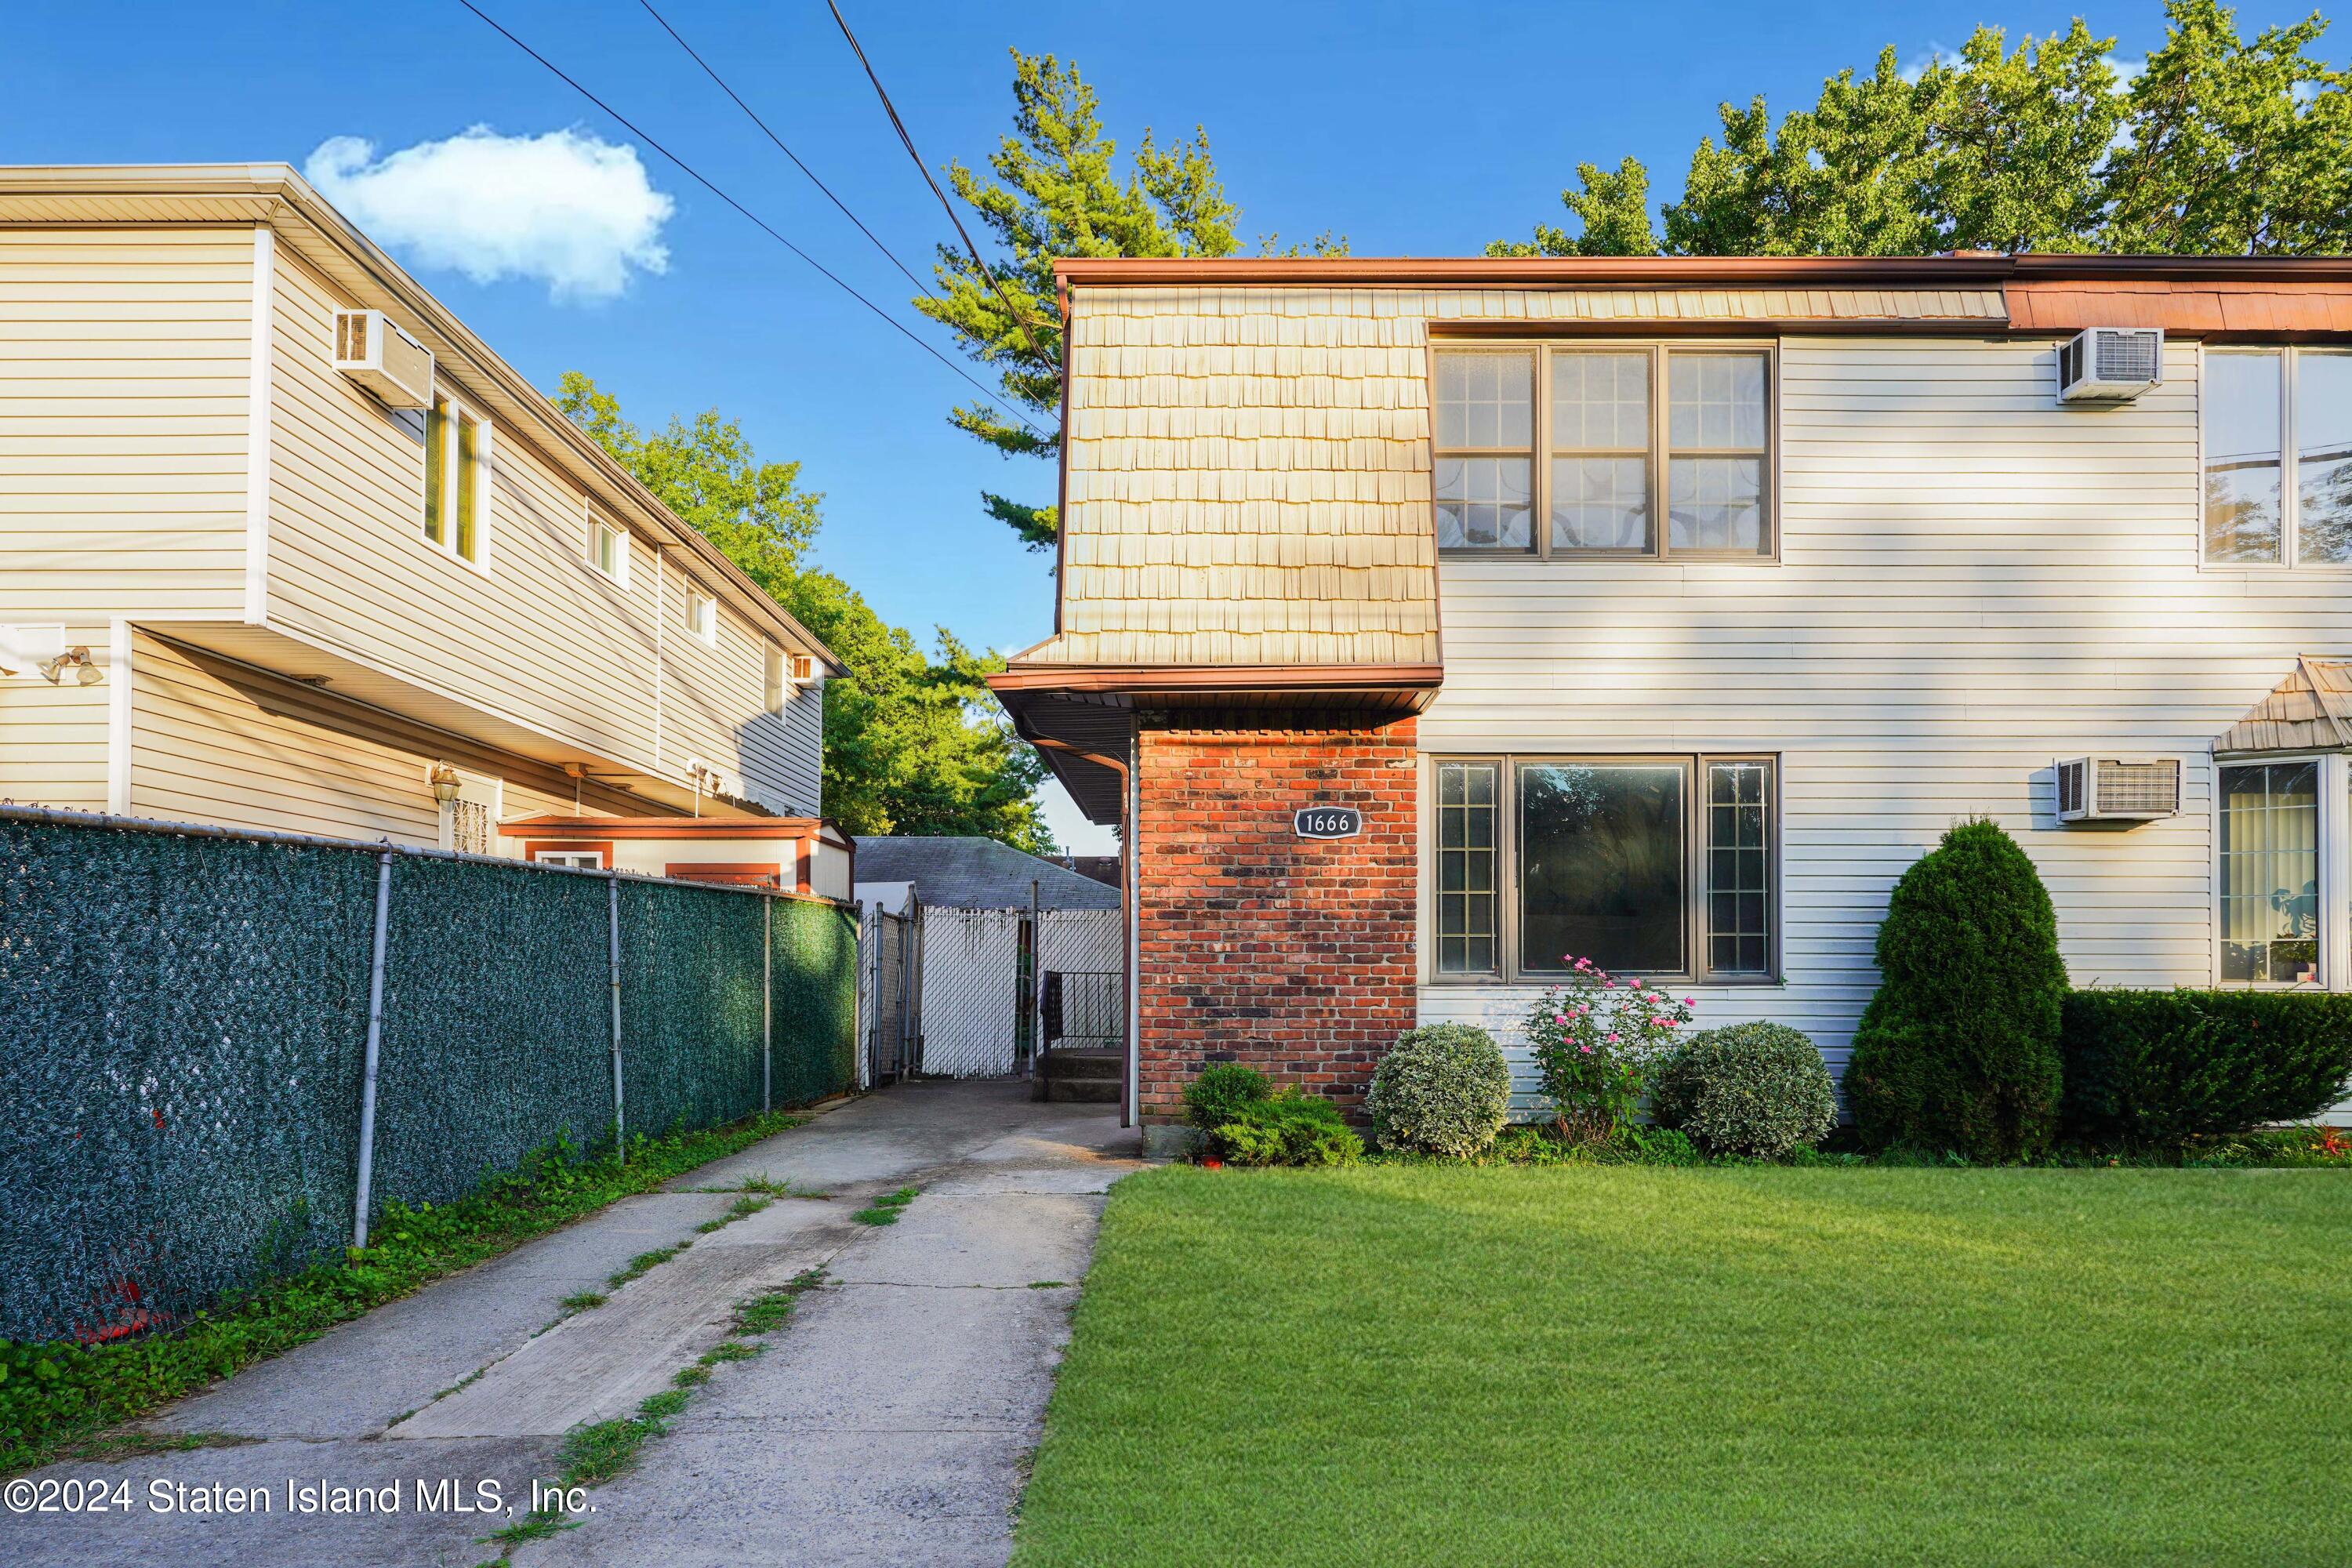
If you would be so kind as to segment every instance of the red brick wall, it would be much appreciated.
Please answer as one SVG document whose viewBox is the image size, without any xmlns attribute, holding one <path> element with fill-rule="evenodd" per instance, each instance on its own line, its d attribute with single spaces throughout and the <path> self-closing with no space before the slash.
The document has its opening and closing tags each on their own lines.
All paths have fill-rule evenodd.
<svg viewBox="0 0 2352 1568">
<path fill-rule="evenodd" d="M 1139 778 L 1139 1109 L 1149 1121 L 1181 1115 L 1181 1090 L 1210 1061 L 1239 1060 L 1355 1110 L 1380 1055 L 1413 1022 L 1417 778 L 1411 718 L 1381 727 L 1283 714 L 1287 729 L 1213 728 L 1216 717 L 1179 712 L 1140 726 Z M 1295 835 L 1293 811 L 1317 804 L 1356 806 L 1364 819 L 1360 837 L 1307 840 Z"/>
</svg>

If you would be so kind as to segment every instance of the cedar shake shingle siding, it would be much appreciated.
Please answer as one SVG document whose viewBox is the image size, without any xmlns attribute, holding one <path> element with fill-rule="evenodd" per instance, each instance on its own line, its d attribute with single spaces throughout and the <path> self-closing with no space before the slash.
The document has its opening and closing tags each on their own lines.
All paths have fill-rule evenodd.
<svg viewBox="0 0 2352 1568">
<path fill-rule="evenodd" d="M 1732 335 L 1746 322 L 1817 321 L 1840 328 L 2005 323 L 2000 289 L 1344 289 L 1200 286 L 1075 288 L 1070 294 L 1070 381 L 1061 633 L 1015 663 L 1135 665 L 1433 664 L 1439 661 L 1439 616 L 1432 513 L 1428 345 L 1452 323 L 1718 324 Z"/>
</svg>

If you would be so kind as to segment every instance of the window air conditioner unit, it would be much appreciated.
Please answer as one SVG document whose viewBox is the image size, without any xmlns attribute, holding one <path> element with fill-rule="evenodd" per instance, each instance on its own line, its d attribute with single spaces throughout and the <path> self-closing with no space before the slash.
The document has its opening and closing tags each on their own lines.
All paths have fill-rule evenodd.
<svg viewBox="0 0 2352 1568">
<path fill-rule="evenodd" d="M 2057 763 L 2057 819 L 2061 825 L 2132 824 L 2178 816 L 2180 808 L 2180 765 L 2178 759 L 2129 759 L 2084 757 Z"/>
<path fill-rule="evenodd" d="M 814 656 L 803 653 L 790 653 L 786 658 L 787 675 L 793 684 L 804 684 L 816 679 L 816 667 Z"/>
<path fill-rule="evenodd" d="M 2080 332 L 2063 346 L 2058 353 L 2059 395 L 2062 402 L 2132 399 L 2162 381 L 2163 332 L 2161 329 L 2093 328 Z"/>
<path fill-rule="evenodd" d="M 337 310 L 334 368 L 359 384 L 387 406 L 397 409 L 422 409 L 430 406 L 434 383 L 434 357 L 427 349 L 377 310 Z"/>
</svg>

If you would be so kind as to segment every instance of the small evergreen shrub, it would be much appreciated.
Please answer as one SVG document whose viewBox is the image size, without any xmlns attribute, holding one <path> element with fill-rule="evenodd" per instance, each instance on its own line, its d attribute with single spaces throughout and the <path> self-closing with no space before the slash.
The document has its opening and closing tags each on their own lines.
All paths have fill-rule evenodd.
<svg viewBox="0 0 2352 1568">
<path fill-rule="evenodd" d="M 1407 1030 L 1381 1060 L 1374 1073 L 1364 1106 L 1381 1148 L 1464 1159 L 1475 1157 L 1491 1143 L 1508 1116 L 1511 1081 L 1507 1062 L 1488 1031 L 1469 1025 L 1442 1024 Z"/>
<path fill-rule="evenodd" d="M 1242 1102 L 1227 1121 L 1208 1131 L 1208 1152 L 1213 1156 L 1241 1166 L 1321 1166 L 1349 1164 L 1361 1158 L 1365 1145 L 1329 1100 L 1288 1089 L 1276 1096 Z"/>
<path fill-rule="evenodd" d="M 2199 1136 L 2238 1134 L 2266 1123 L 2295 1121 L 2314 1115 L 2342 1098 L 2352 1071 L 2352 994 L 2185 990 L 2168 992 L 2091 990 L 2070 994 L 2063 1005 L 2064 1128 L 2069 1137 L 2090 1144 L 2127 1148 L 2175 1147 Z"/>
<path fill-rule="evenodd" d="M 1679 1129 L 1707 1152 L 1776 1160 L 1801 1147 L 1811 1147 L 1837 1124 L 1834 1085 L 1813 1042 L 1799 1030 L 1769 1022 L 1752 1022 L 1702 1032 L 1684 1041 L 1667 1054 L 1654 1079 L 1652 1115 L 1660 1127 Z"/>
<path fill-rule="evenodd" d="M 1220 1063 L 1208 1066 L 1182 1092 L 1189 1124 L 1204 1133 L 1233 1119 L 1244 1104 L 1268 1100 L 1274 1090 L 1271 1081 L 1262 1071 L 1236 1063 Z"/>
<path fill-rule="evenodd" d="M 1844 1082 L 1858 1132 L 1871 1149 L 1906 1143 L 1926 1150 L 1957 1150 L 1974 1161 L 1994 1163 L 2034 1155 L 2048 1148 L 2057 1127 L 2061 1084 L 2060 1027 L 2067 979 L 2057 944 L 2054 911 L 2029 856 L 1990 820 L 1959 824 L 1901 878 L 1875 943 L 1882 982 L 1860 1022 Z"/>
</svg>

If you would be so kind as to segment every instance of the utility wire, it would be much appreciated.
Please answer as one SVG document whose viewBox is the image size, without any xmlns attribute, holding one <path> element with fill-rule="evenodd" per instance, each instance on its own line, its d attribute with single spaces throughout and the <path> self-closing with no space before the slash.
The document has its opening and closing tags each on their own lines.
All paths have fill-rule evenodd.
<svg viewBox="0 0 2352 1568">
<path fill-rule="evenodd" d="M 941 190 L 918 150 L 877 75 L 835 0 L 826 0 L 834 18 L 861 64 L 901 142 L 957 231 L 973 262 L 1012 317 L 1034 353 L 1042 360 L 1047 357 L 1029 325 L 1026 312 L 1016 305 L 982 256 L 949 199 Z"/>
<path fill-rule="evenodd" d="M 643 7 L 712 80 L 769 139 L 916 288 L 928 293 L 931 286 L 915 275 L 780 137 L 676 29 L 649 0 L 639 0 Z"/>
<path fill-rule="evenodd" d="M 1043 440 L 1051 438 L 1018 411 L 1007 407 L 993 392 L 827 268 L 674 153 L 484 12 L 473 0 L 457 0 L 466 8 L 682 171 L 922 350 L 975 388 L 985 400 L 1002 409 Z"/>
</svg>

